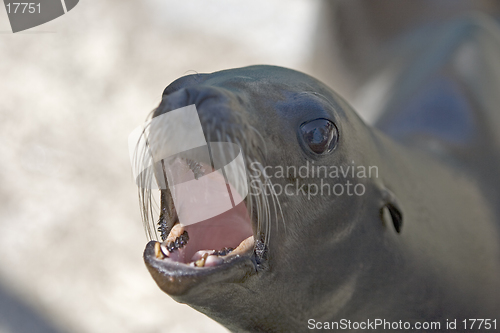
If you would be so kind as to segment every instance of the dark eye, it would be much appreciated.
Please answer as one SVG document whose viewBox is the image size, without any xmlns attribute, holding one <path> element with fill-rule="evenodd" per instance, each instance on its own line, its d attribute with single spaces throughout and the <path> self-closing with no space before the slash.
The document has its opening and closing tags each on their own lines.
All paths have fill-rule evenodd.
<svg viewBox="0 0 500 333">
<path fill-rule="evenodd" d="M 338 131 L 334 123 L 326 119 L 317 119 L 305 123 L 300 126 L 300 132 L 302 136 L 304 142 L 309 148 L 312 152 L 316 154 L 321 155 L 331 152 L 335 147 L 338 141 Z"/>
</svg>

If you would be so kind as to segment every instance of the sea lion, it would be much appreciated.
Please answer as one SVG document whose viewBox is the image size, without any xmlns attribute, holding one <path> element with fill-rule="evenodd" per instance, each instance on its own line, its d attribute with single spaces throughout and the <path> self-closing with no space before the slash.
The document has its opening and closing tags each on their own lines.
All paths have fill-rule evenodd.
<svg viewBox="0 0 500 333">
<path fill-rule="evenodd" d="M 500 81 L 493 60 L 500 56 L 500 44 L 487 36 L 498 33 L 472 18 L 458 23 L 468 32 L 457 39 L 455 45 L 426 67 L 415 62 L 420 74 L 409 79 L 405 68 L 393 89 L 402 89 L 387 105 L 375 126 L 368 126 L 341 97 L 313 77 L 288 69 L 270 66 L 254 66 L 182 77 L 167 87 L 153 117 L 195 103 L 207 141 L 226 141 L 238 144 L 244 153 L 249 181 L 259 180 L 244 203 L 229 214 L 191 231 L 177 223 L 169 190 L 161 190 L 160 230 L 169 239 L 164 243 L 149 241 L 144 252 L 146 266 L 160 288 L 176 300 L 197 309 L 234 332 L 296 332 L 350 323 L 346 329 L 357 329 L 367 325 L 379 331 L 390 329 L 417 328 L 418 322 L 437 323 L 436 330 L 449 330 L 449 321 L 458 320 L 457 331 L 471 329 L 462 320 L 481 318 L 494 320 L 500 311 L 500 190 L 499 166 L 500 126 L 498 114 L 494 108 Z M 476 66 L 473 74 L 460 66 L 462 46 L 472 45 L 476 51 L 469 60 Z M 150 192 L 141 191 L 145 218 L 149 220 Z M 317 194 L 318 189 L 332 189 L 339 184 L 344 184 L 343 192 Z M 174 254 L 182 249 L 194 255 L 192 259 L 180 259 Z M 225 227 L 243 230 L 224 239 Z M 195 253 L 199 250 L 213 250 L 209 255 Z M 418 58 L 435 53 L 435 48 Z M 236 249 L 223 250 L 229 243 Z M 190 239 L 181 237 L 187 229 Z"/>
</svg>

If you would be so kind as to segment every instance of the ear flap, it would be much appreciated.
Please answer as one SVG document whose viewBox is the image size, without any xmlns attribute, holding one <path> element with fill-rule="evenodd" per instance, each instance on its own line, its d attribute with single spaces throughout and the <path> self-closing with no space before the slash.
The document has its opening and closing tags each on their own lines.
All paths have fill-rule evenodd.
<svg viewBox="0 0 500 333">
<path fill-rule="evenodd" d="M 382 190 L 383 205 L 380 209 L 380 216 L 383 222 L 390 219 L 397 233 L 400 233 L 402 228 L 403 222 L 403 217 L 401 209 L 393 193 L 386 189 Z M 389 214 L 385 214 L 384 211 L 388 211 Z M 384 217 L 388 215 L 391 217 Z"/>
</svg>

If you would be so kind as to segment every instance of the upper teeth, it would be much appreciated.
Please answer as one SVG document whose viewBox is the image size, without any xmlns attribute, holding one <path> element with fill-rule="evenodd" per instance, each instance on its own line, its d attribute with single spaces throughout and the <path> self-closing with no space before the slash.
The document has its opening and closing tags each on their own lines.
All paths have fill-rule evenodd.
<svg viewBox="0 0 500 333">
<path fill-rule="evenodd" d="M 172 252 L 177 249 L 181 248 L 185 245 L 186 245 L 189 239 L 188 233 L 185 229 L 184 232 L 179 236 L 175 238 L 175 241 L 171 241 L 167 243 L 167 250 L 170 252 Z"/>
</svg>

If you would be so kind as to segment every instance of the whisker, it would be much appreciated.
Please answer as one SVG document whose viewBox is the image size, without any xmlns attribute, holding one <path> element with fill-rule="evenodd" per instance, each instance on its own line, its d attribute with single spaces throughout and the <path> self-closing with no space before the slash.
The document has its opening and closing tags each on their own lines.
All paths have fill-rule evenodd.
<svg viewBox="0 0 500 333">
<path fill-rule="evenodd" d="M 258 130 L 249 125 L 226 127 L 218 125 L 216 117 L 207 115 L 204 120 L 203 127 L 207 143 L 214 141 L 223 142 L 223 140 L 237 145 L 245 162 L 245 173 L 238 173 L 231 180 L 235 189 L 239 189 L 245 181 L 248 189 L 246 202 L 248 214 L 256 220 L 257 234 L 261 238 L 265 245 L 269 246 L 271 235 L 274 227 L 278 232 L 281 222 L 286 233 L 286 227 L 281 203 L 270 178 L 265 175 L 264 168 L 261 162 L 268 152 L 265 140 Z M 152 141 L 156 145 L 169 143 L 169 125 L 152 130 L 150 121 L 143 130 L 140 138 L 145 144 L 141 145 L 138 141 L 134 154 L 134 164 L 137 170 L 141 170 L 141 167 L 149 166 L 141 172 L 136 181 L 139 188 L 138 193 L 140 203 L 141 217 L 146 235 L 151 240 L 166 239 L 165 215 L 160 204 L 165 204 L 165 193 L 160 190 L 158 196 L 154 194 L 156 175 L 152 164 L 153 160 L 150 144 Z M 223 160 L 227 162 L 228 157 L 234 159 L 233 153 L 222 148 L 220 155 Z M 250 170 L 249 165 L 255 162 L 258 167 L 255 171 Z M 164 169 L 162 176 L 166 178 Z M 258 169 L 261 176 L 256 175 Z"/>
<path fill-rule="evenodd" d="M 262 145 L 264 148 L 264 156 L 267 156 L 267 148 L 266 143 L 263 137 L 257 129 L 250 125 L 247 125 L 249 129 L 253 131 L 261 140 L 262 141 Z"/>
</svg>

